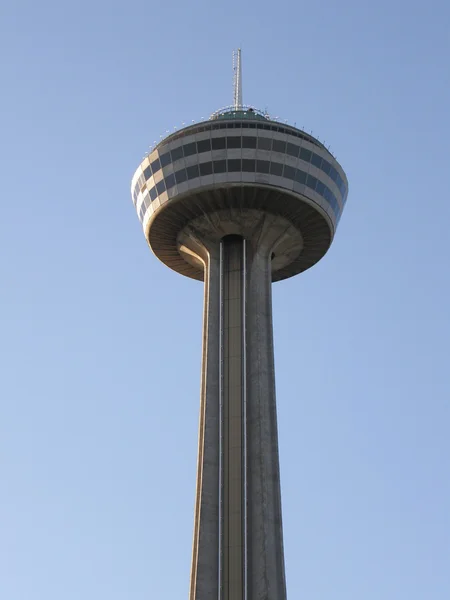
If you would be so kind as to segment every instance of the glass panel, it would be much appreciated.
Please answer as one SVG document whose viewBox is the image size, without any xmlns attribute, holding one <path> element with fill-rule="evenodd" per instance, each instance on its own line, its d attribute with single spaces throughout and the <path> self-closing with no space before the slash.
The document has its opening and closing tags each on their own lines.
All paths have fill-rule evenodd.
<svg viewBox="0 0 450 600">
<path fill-rule="evenodd" d="M 213 171 L 213 166 L 212 162 L 205 162 L 207 163 L 202 163 L 199 165 L 200 169 L 200 175 L 205 176 L 207 175 L 211 175 Z"/>
<path fill-rule="evenodd" d="M 299 147 L 291 143 L 287 143 L 286 153 L 294 157 L 298 157 L 299 149 Z"/>
<path fill-rule="evenodd" d="M 271 162 L 270 169 L 270 173 L 273 175 L 282 176 L 283 169 L 283 165 L 279 163 Z"/>
<path fill-rule="evenodd" d="M 330 176 L 333 181 L 336 181 L 338 174 L 335 168 L 331 166 L 330 175 Z"/>
<path fill-rule="evenodd" d="M 187 180 L 187 178 L 186 169 L 184 168 L 179 170 L 175 173 L 175 179 L 177 184 L 183 183 L 183 182 Z"/>
<path fill-rule="evenodd" d="M 186 157 L 191 155 L 196 154 L 197 151 L 195 142 L 191 143 L 190 143 L 183 146 L 184 156 Z"/>
<path fill-rule="evenodd" d="M 322 158 L 318 155 L 314 153 L 312 155 L 312 164 L 320 169 L 322 161 Z"/>
<path fill-rule="evenodd" d="M 272 139 L 270 138 L 262 137 L 258 137 L 258 148 L 263 150 L 267 150 L 270 151 L 272 146 Z"/>
<path fill-rule="evenodd" d="M 285 153 L 286 151 L 286 142 L 281 141 L 277 140 L 274 139 L 272 145 L 272 150 L 275 152 Z"/>
<path fill-rule="evenodd" d="M 153 174 L 155 174 L 155 172 L 159 171 L 161 167 L 159 159 L 157 159 L 151 163 L 151 169 Z"/>
<path fill-rule="evenodd" d="M 160 194 L 165 191 L 165 183 L 163 178 L 161 181 L 156 184 L 156 188 L 159 195 Z"/>
<path fill-rule="evenodd" d="M 255 137 L 244 136 L 242 142 L 242 147 L 245 148 L 256 148 L 256 146 L 257 138 Z"/>
<path fill-rule="evenodd" d="M 308 175 L 306 185 L 312 189 L 315 190 L 316 185 L 317 183 L 317 179 L 311 175 Z"/>
<path fill-rule="evenodd" d="M 200 153 L 208 151 L 212 150 L 211 149 L 211 144 L 210 139 L 205 139 L 207 140 L 202 140 L 198 142 L 197 143 L 198 152 Z"/>
<path fill-rule="evenodd" d="M 319 180 L 318 179 L 316 187 L 316 191 L 322 196 L 324 196 L 325 189 L 325 185 Z"/>
<path fill-rule="evenodd" d="M 324 159 L 322 159 L 322 164 L 321 169 L 328 175 L 330 174 L 331 166 L 329 162 Z"/>
<path fill-rule="evenodd" d="M 151 169 L 149 165 L 144 171 L 144 176 L 146 180 L 150 179 L 151 175 Z"/>
<path fill-rule="evenodd" d="M 241 137 L 239 136 L 231 136 L 227 138 L 227 145 L 228 149 L 236 148 L 240 148 L 241 146 Z"/>
<path fill-rule="evenodd" d="M 225 173 L 226 171 L 226 160 L 216 160 L 218 161 L 213 161 L 214 173 Z"/>
<path fill-rule="evenodd" d="M 166 177 L 165 176 L 166 189 L 169 189 L 175 185 L 175 175 L 173 174 L 171 174 Z"/>
<path fill-rule="evenodd" d="M 152 201 L 157 197 L 157 191 L 155 186 L 151 188 L 149 194 Z"/>
<path fill-rule="evenodd" d="M 188 179 L 192 179 L 198 177 L 199 177 L 199 169 L 198 165 L 192 165 L 194 166 L 187 167 L 186 172 L 187 170 L 187 177 Z"/>
<path fill-rule="evenodd" d="M 269 161 L 257 160 L 257 163 L 256 168 L 257 172 L 267 174 L 269 173 L 270 166 L 270 162 Z"/>
<path fill-rule="evenodd" d="M 212 141 L 212 150 L 226 149 L 226 138 L 224 137 L 220 137 L 222 138 L 213 138 Z"/>
<path fill-rule="evenodd" d="M 255 160 L 253 159 L 243 159 L 242 162 L 242 170 L 246 172 L 255 172 Z"/>
<path fill-rule="evenodd" d="M 171 157 L 173 162 L 182 158 L 183 156 L 183 150 L 181 146 L 177 148 L 176 148 L 171 151 Z"/>
<path fill-rule="evenodd" d="M 301 184 L 305 184 L 307 175 L 305 172 L 298 169 L 297 169 L 296 173 L 295 178 L 296 181 Z"/>
<path fill-rule="evenodd" d="M 295 176 L 295 172 L 296 170 L 295 168 L 288 165 L 284 165 L 284 177 L 288 178 L 293 180 Z"/>
<path fill-rule="evenodd" d="M 304 148 L 301 148 L 299 158 L 309 163 L 311 160 L 312 152 Z"/>
<path fill-rule="evenodd" d="M 241 171 L 241 160 L 239 159 L 229 159 L 228 162 L 228 171 L 234 172 L 239 171 Z"/>
<path fill-rule="evenodd" d="M 170 154 L 169 152 L 162 155 L 160 155 L 160 159 L 161 167 L 164 167 L 170 164 L 171 160 Z"/>
</svg>

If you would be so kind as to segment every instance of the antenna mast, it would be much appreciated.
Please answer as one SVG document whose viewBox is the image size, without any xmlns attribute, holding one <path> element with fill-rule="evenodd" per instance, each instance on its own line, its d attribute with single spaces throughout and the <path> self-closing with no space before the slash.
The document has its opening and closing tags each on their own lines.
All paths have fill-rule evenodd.
<svg viewBox="0 0 450 600">
<path fill-rule="evenodd" d="M 243 105 L 242 98 L 242 81 L 241 58 L 241 50 L 240 48 L 233 52 L 233 76 L 234 98 L 234 108 L 236 111 L 241 110 Z"/>
</svg>

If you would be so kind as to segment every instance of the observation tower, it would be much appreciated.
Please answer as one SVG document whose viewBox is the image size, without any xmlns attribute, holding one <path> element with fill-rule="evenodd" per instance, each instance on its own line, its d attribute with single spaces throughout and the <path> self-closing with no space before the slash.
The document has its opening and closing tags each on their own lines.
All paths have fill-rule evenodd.
<svg viewBox="0 0 450 600">
<path fill-rule="evenodd" d="M 277 427 L 272 319 L 271 283 L 302 273 L 320 260 L 329 249 L 346 201 L 348 185 L 344 170 L 323 144 L 303 130 L 272 120 L 268 114 L 242 103 L 241 51 L 234 52 L 234 105 L 216 112 L 207 121 L 196 123 L 167 136 L 145 157 L 132 178 L 131 194 L 148 243 L 154 254 L 167 266 L 185 276 L 204 282 L 203 343 L 197 481 L 190 600 L 286 600 Z"/>
</svg>

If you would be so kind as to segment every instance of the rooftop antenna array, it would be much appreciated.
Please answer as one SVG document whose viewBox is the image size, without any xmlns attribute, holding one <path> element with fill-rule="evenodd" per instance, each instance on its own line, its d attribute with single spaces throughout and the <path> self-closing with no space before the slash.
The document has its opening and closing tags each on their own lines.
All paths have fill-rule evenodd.
<svg viewBox="0 0 450 600">
<path fill-rule="evenodd" d="M 234 109 L 237 111 L 242 110 L 243 103 L 242 98 L 242 80 L 241 57 L 241 49 L 233 50 L 233 73 L 234 103 Z"/>
</svg>

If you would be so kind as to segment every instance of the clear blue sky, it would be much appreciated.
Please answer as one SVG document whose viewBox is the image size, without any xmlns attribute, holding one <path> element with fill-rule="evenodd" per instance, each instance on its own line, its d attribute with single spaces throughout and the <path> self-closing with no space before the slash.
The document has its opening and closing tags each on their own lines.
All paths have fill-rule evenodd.
<svg viewBox="0 0 450 600">
<path fill-rule="evenodd" d="M 130 198 L 130 178 L 149 145 L 168 129 L 207 115 L 232 100 L 231 51 L 242 44 L 244 67 L 244 100 L 309 130 L 331 145 L 349 177 L 349 198 L 331 251 L 316 267 L 301 276 L 274 286 L 276 362 L 287 578 L 289 600 L 448 600 L 450 596 L 450 442 L 449 193 L 450 85 L 448 76 L 450 7 L 447 2 L 325 0 L 314 2 L 191 2 L 4 0 L 0 9 L 0 161 L 2 212 L 0 223 L 1 316 L 0 321 L 0 597 L 5 600 L 169 600 L 187 598 L 193 522 L 200 371 L 202 285 L 167 270 L 149 252 Z"/>
</svg>

